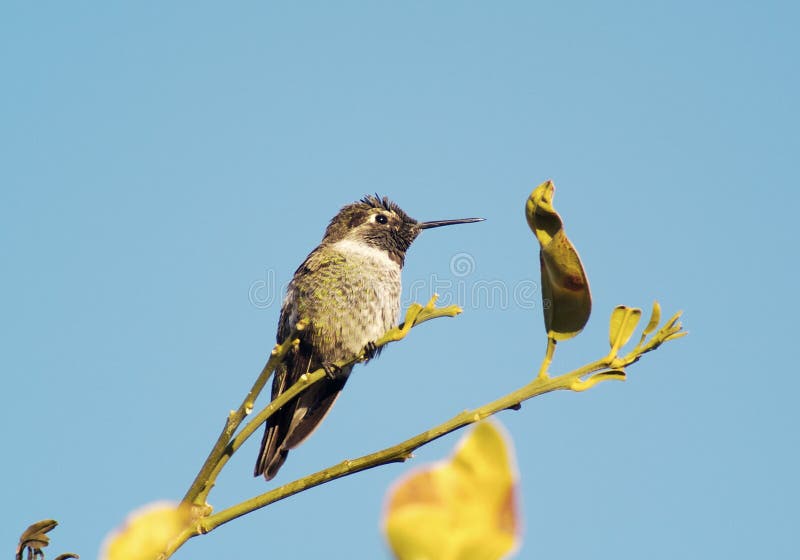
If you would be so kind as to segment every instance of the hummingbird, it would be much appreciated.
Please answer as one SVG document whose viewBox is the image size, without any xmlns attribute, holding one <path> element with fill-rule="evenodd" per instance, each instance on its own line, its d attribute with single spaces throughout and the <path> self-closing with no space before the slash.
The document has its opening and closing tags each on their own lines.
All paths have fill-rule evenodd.
<svg viewBox="0 0 800 560">
<path fill-rule="evenodd" d="M 299 344 L 289 352 L 275 370 L 271 398 L 275 399 L 295 383 L 304 374 L 323 368 L 329 374 L 288 402 L 268 419 L 253 476 L 263 475 L 268 480 L 274 478 L 291 450 L 301 444 L 319 425 L 330 410 L 346 383 L 353 366 L 334 367 L 335 362 L 352 359 L 366 349 L 367 358 L 375 358 L 381 352 L 371 344 L 397 323 L 400 311 L 401 273 L 407 251 L 412 243 L 423 230 L 456 224 L 478 222 L 484 218 L 473 218 L 418 222 L 386 197 L 368 195 L 357 202 L 344 206 L 331 220 L 320 243 L 299 266 L 287 288 L 280 315 L 276 338 L 280 343 L 290 336 L 299 320 L 307 318 L 310 324 L 298 334 Z"/>
</svg>

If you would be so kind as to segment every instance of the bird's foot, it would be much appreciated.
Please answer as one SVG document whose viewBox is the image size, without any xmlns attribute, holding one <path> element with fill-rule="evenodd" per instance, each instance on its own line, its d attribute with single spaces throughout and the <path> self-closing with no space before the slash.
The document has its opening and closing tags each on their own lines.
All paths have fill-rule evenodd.
<svg viewBox="0 0 800 560">
<path fill-rule="evenodd" d="M 363 356 L 364 360 L 367 361 L 372 359 L 376 356 L 378 352 L 378 348 L 374 341 L 369 341 L 366 345 L 364 349 Z"/>
<path fill-rule="evenodd" d="M 336 380 L 340 377 L 343 372 L 342 368 L 334 363 L 323 363 L 322 366 L 325 372 L 327 377 L 331 380 Z"/>
</svg>

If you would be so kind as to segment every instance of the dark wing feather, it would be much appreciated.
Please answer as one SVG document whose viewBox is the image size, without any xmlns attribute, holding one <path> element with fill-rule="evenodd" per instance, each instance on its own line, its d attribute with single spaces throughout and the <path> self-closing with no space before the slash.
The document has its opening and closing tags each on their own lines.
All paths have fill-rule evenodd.
<svg viewBox="0 0 800 560">
<path fill-rule="evenodd" d="M 290 421 L 293 415 L 293 411 L 289 411 L 289 403 L 277 411 L 267 420 L 266 426 L 254 471 L 254 476 L 264 475 L 268 480 L 273 478 L 266 473 L 270 470 L 276 473 L 285 460 L 288 452 L 280 453 L 279 446 L 288 431 Z M 273 400 L 287 389 L 292 383 L 294 365 L 295 367 L 305 360 L 307 368 L 310 355 L 304 360 L 298 351 L 291 351 L 284 360 L 275 370 L 272 387 L 271 400 Z M 293 326 L 288 323 L 291 312 L 290 306 L 284 305 L 281 310 L 276 339 L 278 343 L 282 343 L 291 333 Z M 299 267 L 304 268 L 308 259 Z"/>
<path fill-rule="evenodd" d="M 288 405 L 277 411 L 268 419 L 254 472 L 254 476 L 264 475 L 268 480 L 273 477 L 268 474 L 271 470 L 275 474 L 285 460 L 288 452 L 280 453 L 279 446 L 288 430 L 292 414 L 287 409 Z M 273 399 L 285 390 L 288 373 L 286 362 L 276 368 L 272 391 Z"/>
<path fill-rule="evenodd" d="M 254 473 L 256 477 L 263 474 L 268 481 L 275 476 L 288 455 L 288 451 L 301 443 L 317 428 L 328 412 L 342 389 L 352 368 L 349 367 L 334 379 L 324 378 L 282 407 L 268 419 Z M 313 320 L 311 324 L 299 334 L 300 343 L 297 349 L 290 353 L 276 370 L 272 388 L 272 401 L 299 380 L 301 376 L 322 366 L 324 360 L 315 351 L 313 343 L 315 339 Z M 296 290 L 296 297 L 314 297 L 302 293 L 301 282 L 299 286 L 295 283 L 306 274 L 341 262 L 344 258 L 322 259 L 316 250 L 297 268 L 291 289 Z M 281 342 L 290 335 L 295 326 L 289 322 L 293 311 L 293 302 L 287 302 L 282 309 L 278 327 L 277 340 Z"/>
<path fill-rule="evenodd" d="M 273 478 L 287 458 L 289 450 L 299 445 L 317 428 L 329 411 L 345 384 L 350 367 L 335 379 L 324 378 L 282 407 L 268 419 L 254 473 L 256 477 L 263 474 L 268 481 Z M 314 358 L 310 346 L 302 342 L 296 352 L 278 368 L 273 382 L 272 395 L 273 400 L 299 379 L 303 374 L 320 368 L 320 362 Z"/>
<path fill-rule="evenodd" d="M 347 378 L 343 375 L 337 374 L 336 379 L 324 378 L 315 384 L 299 396 L 294 407 L 295 410 L 304 410 L 301 416 L 296 417 L 291 426 L 282 446 L 286 450 L 294 448 L 302 443 L 317 428 L 328 413 L 345 385 Z"/>
</svg>

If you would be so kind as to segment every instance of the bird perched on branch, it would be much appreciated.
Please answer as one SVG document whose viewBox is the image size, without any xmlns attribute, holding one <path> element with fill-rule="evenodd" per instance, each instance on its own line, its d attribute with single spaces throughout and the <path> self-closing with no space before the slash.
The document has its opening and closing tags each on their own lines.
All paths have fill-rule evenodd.
<svg viewBox="0 0 800 560">
<path fill-rule="evenodd" d="M 289 451 L 304 441 L 319 425 L 331 408 L 348 379 L 352 366 L 337 368 L 334 363 L 354 358 L 366 347 L 372 358 L 380 352 L 368 346 L 397 323 L 400 308 L 401 274 L 406 252 L 421 231 L 442 226 L 483 221 L 479 218 L 418 222 L 387 198 L 374 195 L 343 207 L 331 221 L 319 246 L 314 249 L 296 271 L 288 287 L 281 311 L 277 335 L 278 343 L 287 339 L 300 319 L 307 318 L 310 324 L 299 333 L 299 345 L 288 353 L 276 370 L 272 388 L 273 401 L 305 374 L 324 367 L 328 375 L 288 402 L 268 419 L 254 473 L 272 479 L 285 461 Z"/>
</svg>

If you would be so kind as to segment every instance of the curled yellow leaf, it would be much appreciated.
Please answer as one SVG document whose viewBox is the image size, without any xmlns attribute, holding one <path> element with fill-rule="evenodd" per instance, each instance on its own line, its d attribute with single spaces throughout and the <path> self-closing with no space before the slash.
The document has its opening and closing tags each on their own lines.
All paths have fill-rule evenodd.
<svg viewBox="0 0 800 560">
<path fill-rule="evenodd" d="M 22 534 L 19 540 L 16 552 L 17 558 L 22 558 L 24 551 L 28 550 L 28 557 L 32 558 L 39 554 L 44 557 L 42 549 L 49 545 L 50 539 L 47 533 L 51 531 L 58 525 L 57 521 L 48 519 L 31 524 Z"/>
<path fill-rule="evenodd" d="M 655 330 L 658 326 L 660 321 L 661 314 L 661 310 L 660 305 L 658 301 L 654 301 L 650 319 L 648 323 L 643 331 L 642 335 L 643 337 L 649 334 Z"/>
<path fill-rule="evenodd" d="M 549 179 L 534 189 L 526 202 L 526 218 L 530 228 L 536 236 L 540 246 L 541 283 L 545 326 L 549 336 L 556 340 L 564 340 L 574 337 L 583 329 L 591 313 L 591 296 L 588 281 L 582 264 L 576 250 L 566 235 L 561 218 L 552 205 L 555 186 Z"/>
<path fill-rule="evenodd" d="M 519 529 L 519 517 L 516 502 L 516 469 L 511 444 L 493 421 L 485 421 L 477 424 L 461 441 L 451 459 L 413 472 L 399 480 L 389 491 L 384 516 L 384 529 L 392 551 L 398 560 L 499 560 L 508 556 L 516 548 Z"/>
</svg>

